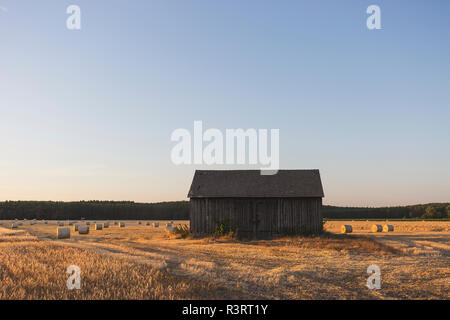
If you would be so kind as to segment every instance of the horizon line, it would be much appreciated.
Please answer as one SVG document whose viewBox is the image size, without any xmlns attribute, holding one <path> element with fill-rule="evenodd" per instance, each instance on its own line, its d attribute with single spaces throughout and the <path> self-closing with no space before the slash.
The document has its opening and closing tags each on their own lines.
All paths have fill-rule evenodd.
<svg viewBox="0 0 450 320">
<path fill-rule="evenodd" d="M 64 203 L 87 202 L 127 202 L 139 204 L 158 204 L 172 202 L 189 202 L 189 199 L 181 200 L 169 200 L 150 202 L 143 202 L 131 200 L 98 200 L 92 199 L 90 200 L 0 200 L 0 203 L 13 202 L 47 202 Z M 347 208 L 386 208 L 401 207 L 418 206 L 422 205 L 443 204 L 450 204 L 450 201 L 445 201 L 441 202 L 432 202 L 420 203 L 401 205 L 396 205 L 374 206 L 352 206 L 342 205 L 326 204 L 322 204 L 323 206 L 327 206 Z"/>
</svg>

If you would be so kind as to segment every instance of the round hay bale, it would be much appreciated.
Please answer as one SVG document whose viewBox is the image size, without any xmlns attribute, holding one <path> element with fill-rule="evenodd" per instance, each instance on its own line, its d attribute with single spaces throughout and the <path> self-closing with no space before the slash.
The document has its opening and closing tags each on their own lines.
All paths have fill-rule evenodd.
<svg viewBox="0 0 450 320">
<path fill-rule="evenodd" d="M 102 230 L 103 229 L 103 225 L 101 224 L 97 224 L 97 223 L 94 225 L 94 229 L 97 230 Z"/>
<path fill-rule="evenodd" d="M 57 228 L 57 239 L 65 239 L 70 238 L 70 228 L 66 227 L 61 227 L 63 228 Z"/>
<path fill-rule="evenodd" d="M 89 226 L 85 226 L 81 225 L 78 228 L 79 235 L 80 234 L 88 234 L 89 232 Z"/>
<path fill-rule="evenodd" d="M 373 224 L 371 227 L 371 231 L 374 232 L 382 232 L 383 230 L 383 229 L 382 225 L 378 224 Z"/>
<path fill-rule="evenodd" d="M 352 233 L 352 226 L 350 225 L 341 225 L 341 233 L 343 234 L 348 233 Z"/>
<path fill-rule="evenodd" d="M 174 229 L 174 227 L 172 226 L 166 226 L 165 231 L 169 233 L 173 233 Z"/>
<path fill-rule="evenodd" d="M 60 226 L 64 226 L 64 222 L 59 222 L 58 220 L 57 225 Z"/>
<path fill-rule="evenodd" d="M 159 228 L 157 227 L 159 227 L 159 223 L 158 222 L 154 222 L 152 223 L 153 227 Z"/>
<path fill-rule="evenodd" d="M 394 230 L 394 226 L 392 225 L 387 224 L 383 226 L 383 232 L 393 232 Z"/>
<path fill-rule="evenodd" d="M 35 221 L 31 221 L 30 224 L 31 225 L 35 225 L 37 223 Z"/>
<path fill-rule="evenodd" d="M 89 226 L 90 224 L 90 222 L 86 222 L 86 225 Z"/>
<path fill-rule="evenodd" d="M 44 224 L 48 224 L 48 222 L 46 221 L 44 221 Z"/>
<path fill-rule="evenodd" d="M 146 226 L 150 226 L 150 222 L 146 222 Z"/>
<path fill-rule="evenodd" d="M 125 223 L 124 222 L 120 222 L 119 227 L 125 227 Z"/>
<path fill-rule="evenodd" d="M 137 223 L 140 225 L 143 223 L 140 221 Z"/>
<path fill-rule="evenodd" d="M 11 228 L 14 229 L 18 228 L 19 224 L 17 223 L 12 223 Z"/>
<path fill-rule="evenodd" d="M 103 225 L 103 228 L 109 228 L 109 222 L 105 222 Z"/>
<path fill-rule="evenodd" d="M 117 226 L 118 224 L 117 220 L 116 222 L 115 220 L 114 225 Z"/>
</svg>

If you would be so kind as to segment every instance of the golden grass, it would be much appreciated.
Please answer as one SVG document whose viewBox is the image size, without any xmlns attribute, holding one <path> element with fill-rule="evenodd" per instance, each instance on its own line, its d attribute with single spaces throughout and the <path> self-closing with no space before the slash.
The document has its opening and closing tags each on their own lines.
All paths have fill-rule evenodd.
<svg viewBox="0 0 450 320">
<path fill-rule="evenodd" d="M 233 298 L 238 297 L 238 293 L 218 287 L 212 283 L 182 277 L 170 274 L 164 271 L 154 269 L 145 264 L 135 263 L 122 259 L 116 259 L 86 250 L 59 245 L 46 242 L 35 243 L 31 242 L 1 242 L 0 247 L 0 259 L 1 263 L 0 272 L 0 299 L 180 299 Z M 75 265 L 81 267 L 82 285 L 81 290 L 67 290 L 66 282 L 69 275 L 65 273 L 68 266 Z"/>
<path fill-rule="evenodd" d="M 15 236 L 1 236 L 10 240 L 0 242 L 0 271 L 0 280 L 4 284 L 0 291 L 0 298 L 35 299 L 135 299 L 184 299 L 188 298 L 225 299 L 229 298 L 250 299 L 450 299 L 450 273 L 448 262 L 449 248 L 445 243 L 449 238 L 448 233 L 442 232 L 378 233 L 375 237 L 364 231 L 356 235 L 346 235 L 327 233 L 319 237 L 287 237 L 271 240 L 239 241 L 231 237 L 180 238 L 166 233 L 163 228 L 156 228 L 129 221 L 126 228 L 111 227 L 102 231 L 93 231 L 87 236 L 73 235 L 71 239 L 55 241 L 56 225 L 46 225 L 22 226 L 19 230 L 38 240 L 21 242 L 11 241 Z M 78 292 L 69 292 L 65 286 L 66 279 L 65 268 L 71 264 L 79 265 L 83 273 L 83 289 Z M 368 276 L 366 272 L 368 265 L 377 264 L 382 271 L 382 290 L 368 290 L 365 284 Z M 32 275 L 39 269 L 50 273 L 39 277 L 49 281 L 36 281 Z M 395 244 L 403 244 L 419 251 L 404 250 Z"/>
<path fill-rule="evenodd" d="M 341 225 L 347 224 L 348 225 L 352 225 L 353 229 L 353 232 L 369 232 L 371 226 L 375 224 L 379 224 L 383 225 L 388 224 L 394 226 L 394 231 L 397 232 L 450 232 L 450 221 L 391 221 L 387 220 L 371 221 L 353 221 L 349 220 L 345 221 L 340 221 L 333 220 L 325 222 L 324 228 L 326 231 L 335 232 L 339 232 Z"/>
<path fill-rule="evenodd" d="M 335 234 L 326 232 L 322 235 L 313 237 L 303 237 L 299 236 L 295 237 L 277 239 L 275 241 L 280 242 L 282 241 L 294 246 L 307 249 L 326 250 L 330 250 L 350 252 L 353 254 L 367 254 L 378 255 L 401 254 L 398 250 L 368 238 L 357 236 L 341 234 Z M 266 244 L 270 246 L 270 243 Z"/>
</svg>

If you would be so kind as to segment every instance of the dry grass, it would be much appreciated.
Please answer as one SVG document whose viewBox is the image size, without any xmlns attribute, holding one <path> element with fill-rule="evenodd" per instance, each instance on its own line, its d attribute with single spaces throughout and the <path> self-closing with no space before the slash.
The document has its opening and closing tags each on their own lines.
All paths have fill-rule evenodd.
<svg viewBox="0 0 450 320">
<path fill-rule="evenodd" d="M 115 259 L 87 250 L 54 244 L 46 242 L 17 242 L 0 242 L 0 259 L 1 263 L 0 274 L 0 299 L 192 299 L 221 298 L 226 297 L 231 299 L 240 295 L 236 290 L 228 290 L 218 287 L 212 283 L 172 275 L 164 271 L 154 269 L 145 264 L 132 262 L 125 259 Z M 68 276 L 65 272 L 69 265 L 76 265 L 80 267 L 82 272 L 82 290 L 67 290 L 66 283 Z"/>
<path fill-rule="evenodd" d="M 377 243 L 381 243 L 398 251 L 406 254 L 449 257 L 450 249 L 450 222 L 446 221 L 439 222 L 433 221 L 407 221 L 397 222 L 375 221 L 328 221 L 325 225 L 325 229 L 329 232 L 337 232 L 342 224 L 349 224 L 353 226 L 354 232 L 351 234 L 356 237 L 376 240 Z M 389 224 L 394 225 L 394 232 L 374 232 L 370 231 L 370 226 L 375 223 L 380 224 Z"/>
<path fill-rule="evenodd" d="M 354 254 L 364 254 L 379 255 L 400 254 L 399 251 L 389 246 L 379 243 L 367 238 L 350 235 L 333 234 L 326 231 L 323 235 L 315 237 L 300 237 L 302 236 L 287 238 L 283 238 L 275 240 L 277 242 L 285 242 L 290 245 L 305 249 L 328 250 L 334 250 L 340 252 L 348 252 Z M 269 241 L 266 245 L 270 245 Z"/>
<path fill-rule="evenodd" d="M 339 232 L 341 225 L 347 224 L 352 225 L 354 232 L 366 232 L 370 231 L 371 225 L 376 224 L 382 224 L 380 225 L 388 224 L 393 225 L 396 232 L 450 232 L 450 221 L 391 221 L 387 220 L 373 221 L 340 221 L 333 220 L 325 222 L 324 228 L 326 231 L 335 232 Z"/>
<path fill-rule="evenodd" d="M 102 231 L 93 231 L 87 236 L 77 235 L 68 240 L 54 241 L 56 225 L 37 225 L 20 227 L 40 240 L 32 242 L 1 242 L 0 270 L 13 269 L 13 273 L 1 273 L 0 281 L 8 284 L 1 297 L 8 298 L 5 294 L 13 292 L 16 298 L 40 298 L 44 295 L 49 298 L 77 299 L 104 298 L 144 299 L 229 298 L 252 299 L 450 299 L 450 279 L 448 257 L 449 249 L 443 242 L 430 240 L 417 252 L 394 249 L 395 245 L 367 237 L 368 233 L 353 235 L 344 235 L 328 233 L 320 237 L 289 237 L 272 240 L 248 241 L 239 241 L 231 237 L 214 237 L 181 239 L 167 234 L 163 227 L 155 228 L 129 221 L 126 228 L 111 227 Z M 69 292 L 65 287 L 66 276 L 65 269 L 70 264 L 78 264 L 84 273 L 83 282 L 84 286 L 80 292 Z M 368 266 L 374 264 L 380 266 L 382 273 L 382 290 L 368 290 L 365 284 L 368 276 L 366 272 Z M 50 271 L 49 281 L 34 281 L 32 269 Z M 379 234 L 395 244 L 404 242 L 404 236 L 395 232 L 388 234 Z M 440 239 L 449 240 L 448 232 L 429 232 Z M 411 244 L 416 248 L 425 240 L 420 238 Z M 418 237 L 417 233 L 409 233 L 410 238 Z M 431 256 L 427 247 L 433 247 L 434 252 Z"/>
</svg>

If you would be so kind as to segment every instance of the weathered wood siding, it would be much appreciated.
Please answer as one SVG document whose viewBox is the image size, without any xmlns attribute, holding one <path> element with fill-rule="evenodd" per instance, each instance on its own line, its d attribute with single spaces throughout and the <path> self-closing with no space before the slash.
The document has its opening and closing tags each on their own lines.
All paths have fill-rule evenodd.
<svg viewBox="0 0 450 320">
<path fill-rule="evenodd" d="M 240 235 L 245 237 L 266 238 L 288 234 L 309 233 L 317 233 L 322 231 L 322 198 L 191 198 L 190 203 L 190 227 L 192 233 L 212 233 L 216 232 L 219 225 L 222 224 Z"/>
</svg>

